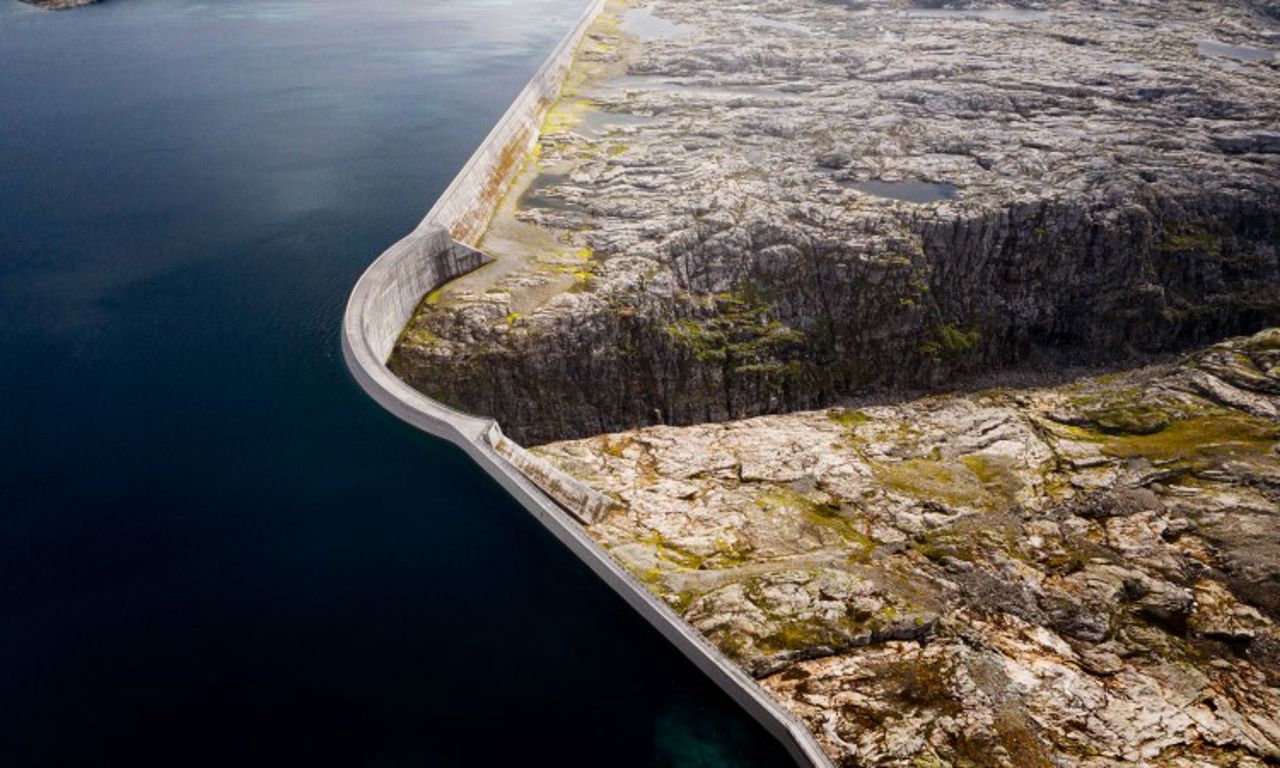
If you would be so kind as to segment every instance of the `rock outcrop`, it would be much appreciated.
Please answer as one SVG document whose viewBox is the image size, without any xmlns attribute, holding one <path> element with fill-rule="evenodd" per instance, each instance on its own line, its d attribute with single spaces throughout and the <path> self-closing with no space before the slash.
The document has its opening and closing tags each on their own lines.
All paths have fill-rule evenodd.
<svg viewBox="0 0 1280 768">
<path fill-rule="evenodd" d="M 423 306 L 392 358 L 393 369 L 423 391 L 474 412 L 492 415 L 518 441 L 535 442 L 658 423 L 689 424 L 826 406 L 852 393 L 932 386 L 995 368 L 1134 361 L 1280 323 L 1280 62 L 1280 23 L 1258 1 L 1121 3 L 1075 0 L 1011 9 L 970 1 L 963 10 L 937 10 L 934 2 L 740 2 L 736 0 L 654 0 L 641 11 L 615 12 L 594 29 L 576 81 L 547 125 L 523 194 L 496 217 L 482 248 L 499 256 L 487 279 L 445 290 Z"/>
<path fill-rule="evenodd" d="M 63 10 L 87 5 L 99 2 L 102 0 L 23 0 L 21 1 L 48 10 Z"/>
<path fill-rule="evenodd" d="M 537 448 L 544 457 L 627 505 L 588 527 L 593 536 L 808 724 L 840 766 L 1259 766 L 1280 764 L 1280 328 L 1215 346 L 1178 361 L 1044 389 L 1006 389 L 687 427 L 654 427 Z"/>
</svg>

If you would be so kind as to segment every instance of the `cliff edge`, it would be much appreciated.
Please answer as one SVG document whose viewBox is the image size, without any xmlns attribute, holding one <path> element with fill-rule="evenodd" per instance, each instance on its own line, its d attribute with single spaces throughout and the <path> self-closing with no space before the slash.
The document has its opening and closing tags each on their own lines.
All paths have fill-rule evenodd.
<svg viewBox="0 0 1280 768">
<path fill-rule="evenodd" d="M 533 443 L 657 423 L 688 424 L 821 407 L 856 393 L 941 386 L 998 368 L 1049 369 L 1070 364 L 1130 364 L 1280 322 L 1280 100 L 1280 22 L 1249 2 L 1106 3 L 1070 0 L 1038 8 L 969 3 L 951 10 L 904 2 L 745 4 L 731 0 L 655 0 L 640 8 L 617 4 L 596 24 L 518 184 L 475 245 L 496 258 L 494 264 L 433 294 L 410 325 L 390 362 L 398 375 L 433 397 L 498 419 L 513 438 Z"/>
</svg>

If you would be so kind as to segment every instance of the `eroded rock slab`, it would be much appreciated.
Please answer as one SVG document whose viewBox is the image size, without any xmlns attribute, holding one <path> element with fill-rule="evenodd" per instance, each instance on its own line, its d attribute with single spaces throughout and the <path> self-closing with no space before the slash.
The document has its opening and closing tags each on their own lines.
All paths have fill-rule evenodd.
<svg viewBox="0 0 1280 768">
<path fill-rule="evenodd" d="M 1224 343 L 1179 361 L 1049 388 L 938 396 L 905 403 L 818 411 L 688 427 L 654 427 L 541 447 L 538 453 L 627 505 L 589 528 L 593 536 L 807 723 L 840 765 L 1264 766 L 1280 758 L 1280 329 Z"/>
</svg>

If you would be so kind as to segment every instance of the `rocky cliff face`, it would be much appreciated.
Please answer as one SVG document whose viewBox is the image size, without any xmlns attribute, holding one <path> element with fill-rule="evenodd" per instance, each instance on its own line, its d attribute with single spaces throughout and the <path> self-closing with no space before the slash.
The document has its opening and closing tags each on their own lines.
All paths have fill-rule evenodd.
<svg viewBox="0 0 1280 768">
<path fill-rule="evenodd" d="M 854 410 L 838 409 L 683 428 L 656 427 L 542 447 L 540 454 L 628 505 L 589 528 L 592 535 L 806 722 L 840 766 L 1265 766 L 1280 759 L 1280 329 L 1227 342 L 1173 363 L 1042 390 L 998 390 Z"/>
<path fill-rule="evenodd" d="M 1280 322 L 1280 64 L 1265 51 L 1280 47 L 1280 25 L 1257 4 L 1062 2 L 1034 10 L 931 10 L 902 3 L 744 3 L 728 0 L 657 0 L 635 24 L 596 30 L 592 62 L 612 73 L 582 87 L 562 120 L 549 120 L 536 161 L 540 174 L 509 212 L 533 249 L 553 242 L 556 255 L 507 272 L 476 290 L 443 291 L 413 322 L 391 361 L 396 372 L 431 395 L 498 418 L 512 437 L 534 442 L 656 423 L 688 424 L 827 405 L 852 392 L 933 385 L 997 367 L 1134 360 Z"/>
</svg>

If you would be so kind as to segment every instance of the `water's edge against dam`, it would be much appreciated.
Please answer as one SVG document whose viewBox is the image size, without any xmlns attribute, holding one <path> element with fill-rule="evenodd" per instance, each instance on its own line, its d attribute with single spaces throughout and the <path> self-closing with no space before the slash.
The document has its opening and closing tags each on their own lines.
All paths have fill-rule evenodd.
<svg viewBox="0 0 1280 768">
<path fill-rule="evenodd" d="M 381 254 L 360 277 L 350 295 L 343 321 L 341 341 L 345 363 L 361 388 L 389 412 L 422 431 L 457 445 L 563 544 L 782 744 L 799 765 L 828 767 L 832 764 L 807 729 L 590 537 L 576 519 L 590 523 L 606 513 L 614 503 L 505 438 L 495 421 L 456 411 L 416 391 L 393 374 L 385 365 L 394 343 L 423 296 L 453 278 L 484 265 L 486 256 L 468 245 L 482 232 L 490 213 L 512 183 L 521 162 L 538 139 L 542 119 L 555 102 L 581 39 L 606 6 L 606 0 L 595 0 L 560 43 L 415 230 Z"/>
</svg>

